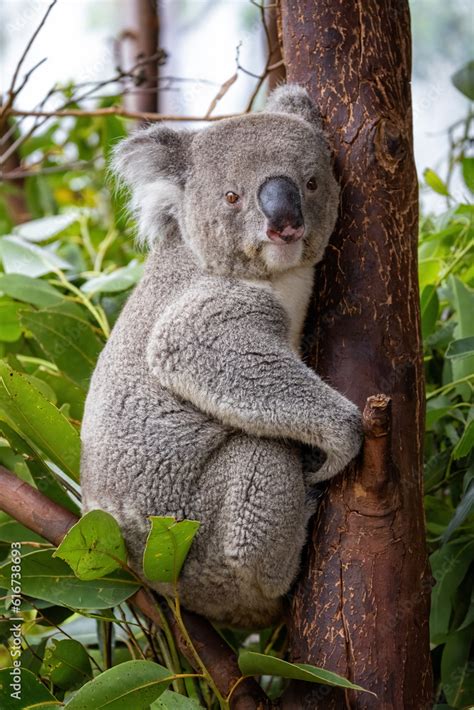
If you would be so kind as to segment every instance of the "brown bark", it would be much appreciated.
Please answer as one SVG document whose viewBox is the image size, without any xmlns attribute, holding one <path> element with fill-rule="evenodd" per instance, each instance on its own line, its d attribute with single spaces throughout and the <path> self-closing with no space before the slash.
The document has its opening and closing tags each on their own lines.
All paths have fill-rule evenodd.
<svg viewBox="0 0 474 710">
<path fill-rule="evenodd" d="M 132 0 L 131 6 L 132 12 L 131 22 L 132 26 L 128 36 L 132 38 L 133 61 L 154 55 L 158 51 L 159 41 L 159 12 L 157 0 Z M 127 97 L 127 103 L 130 103 L 134 110 L 140 112 L 155 112 L 159 111 L 158 99 L 159 95 L 157 90 L 158 84 L 158 62 L 147 63 L 142 69 L 143 80 L 140 86 L 141 91 L 137 90 L 132 96 Z"/>
<path fill-rule="evenodd" d="M 57 546 L 67 532 L 78 520 L 77 516 L 52 501 L 35 488 L 23 481 L 0 465 L 0 508 L 25 526 Z M 194 647 L 198 652 L 202 661 L 208 670 L 220 692 L 226 697 L 241 675 L 234 652 L 225 642 L 208 621 L 198 615 L 182 610 L 183 621 Z M 156 603 L 161 603 L 162 610 L 166 615 L 179 649 L 192 665 L 198 671 L 194 657 L 179 629 L 173 616 L 164 600 L 158 601 L 147 588 L 142 587 L 129 600 L 140 612 L 159 627 L 161 622 Z M 231 710 L 263 710 L 270 707 L 270 702 L 254 678 L 245 678 L 237 687 L 231 698 Z"/>
<path fill-rule="evenodd" d="M 291 659 L 326 667 L 377 693 L 377 697 L 293 683 L 285 698 L 284 708 L 362 708 L 393 709 L 430 707 L 431 681 L 428 635 L 430 577 L 427 567 L 422 500 L 423 382 L 417 277 L 417 182 L 413 157 L 410 82 L 411 63 L 409 10 L 407 0 L 368 0 L 364 3 L 341 0 L 281 0 L 283 50 L 288 80 L 306 86 L 321 110 L 335 156 L 335 169 L 342 188 L 340 217 L 323 262 L 317 269 L 314 300 L 308 323 L 306 343 L 309 361 L 326 380 L 362 407 L 368 395 L 381 390 L 392 399 L 392 435 L 376 438 L 370 426 L 362 458 L 332 484 L 312 528 L 304 570 L 294 596 L 290 637 Z"/>
</svg>

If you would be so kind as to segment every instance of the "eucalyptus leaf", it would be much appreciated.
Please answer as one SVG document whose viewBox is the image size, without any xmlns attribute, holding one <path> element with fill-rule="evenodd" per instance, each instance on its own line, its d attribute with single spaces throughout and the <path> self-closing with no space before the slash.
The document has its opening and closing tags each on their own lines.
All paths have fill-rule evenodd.
<svg viewBox="0 0 474 710">
<path fill-rule="evenodd" d="M 204 707 L 193 699 L 167 689 L 160 697 L 151 704 L 150 710 L 199 710 Z"/>
<path fill-rule="evenodd" d="M 471 60 L 458 70 L 451 78 L 453 85 L 468 98 L 472 101 L 474 101 L 474 60 Z"/>
<path fill-rule="evenodd" d="M 158 664 L 150 661 L 138 660 L 122 663 L 100 674 L 80 688 L 66 705 L 67 710 L 113 710 L 148 710 L 151 703 L 159 697 L 169 685 L 172 675 L 169 670 Z"/>
<path fill-rule="evenodd" d="M 78 221 L 80 214 L 76 211 L 44 217 L 17 225 L 14 229 L 15 234 L 31 242 L 40 242 L 48 240 L 58 235 L 67 228 Z"/>
<path fill-rule="evenodd" d="M 87 388 L 91 375 L 104 342 L 97 334 L 96 329 L 87 321 L 65 312 L 52 309 L 24 312 L 21 316 L 21 321 L 24 327 L 32 334 L 46 354 L 57 367 L 73 381 L 82 388 Z"/>
<path fill-rule="evenodd" d="M 80 441 L 79 434 L 59 410 L 42 395 L 28 380 L 24 375 L 11 369 L 6 362 L 0 360 L 0 417 L 23 437 L 34 448 L 41 451 L 65 473 L 75 480 L 79 481 Z"/>
<path fill-rule="evenodd" d="M 118 523 L 109 513 L 99 510 L 94 510 L 87 513 L 69 530 L 54 554 L 67 562 L 79 579 L 86 580 L 97 579 L 120 567 L 120 562 L 126 563 L 127 555 L 125 545 Z"/>
<path fill-rule="evenodd" d="M 451 342 L 445 354 L 446 359 L 451 359 L 456 358 L 456 359 L 468 357 L 474 355 L 474 336 L 469 336 L 471 337 L 462 338 Z"/>
<path fill-rule="evenodd" d="M 463 630 L 450 634 L 443 650 L 441 662 L 441 679 L 445 696 L 450 705 L 455 708 L 468 708 L 474 702 L 474 665 L 470 656 L 470 652 L 474 631 L 474 625 Z"/>
<path fill-rule="evenodd" d="M 48 307 L 56 305 L 63 301 L 64 298 L 60 291 L 50 285 L 47 281 L 20 274 L 0 274 L 0 292 L 22 302 L 31 304 L 38 307 Z"/>
<path fill-rule="evenodd" d="M 424 171 L 423 176 L 427 185 L 433 190 L 439 194 L 445 196 L 449 196 L 449 192 L 445 184 L 433 169 L 428 168 Z"/>
<path fill-rule="evenodd" d="M 431 639 L 433 644 L 438 644 L 444 642 L 449 629 L 455 595 L 474 557 L 474 539 L 464 541 L 449 541 L 431 555 L 430 560 L 433 575 L 437 581 L 433 589 L 432 594 L 430 624 Z"/>
<path fill-rule="evenodd" d="M 176 582 L 192 543 L 200 525 L 199 521 L 189 520 L 178 522 L 172 517 L 150 516 L 151 526 L 143 555 L 143 567 L 145 575 L 150 581 L 169 583 Z"/>
<path fill-rule="evenodd" d="M 0 298 L 0 341 L 9 342 L 16 342 L 21 336 L 23 329 L 20 323 L 19 316 L 19 310 L 24 306 L 10 299 Z"/>
<path fill-rule="evenodd" d="M 29 596 L 74 609 L 107 609 L 123 602 L 138 590 L 140 585 L 129 575 L 122 571 L 110 573 L 99 580 L 84 581 L 77 578 L 67 564 L 59 558 L 53 556 L 51 549 L 35 551 L 22 556 L 21 564 L 22 570 L 22 593 Z M 10 585 L 10 561 L 0 566 L 0 587 L 7 590 Z"/>
<path fill-rule="evenodd" d="M 59 269 L 68 271 L 71 267 L 69 263 L 55 254 L 50 248 L 40 247 L 25 240 L 17 236 L 5 236 L 0 239 L 0 259 L 2 260 L 4 271 L 8 274 L 22 274 L 31 277 L 38 277 Z"/>
<path fill-rule="evenodd" d="M 270 675 L 290 679 L 311 682 L 365 692 L 370 692 L 373 696 L 375 694 L 351 682 L 345 678 L 331 671 L 306 664 L 291 663 L 275 657 L 254 652 L 248 651 L 241 651 L 238 661 L 241 672 L 246 676 L 251 676 Z"/>
<path fill-rule="evenodd" d="M 92 677 L 92 672 L 90 658 L 82 644 L 76 640 L 72 639 L 60 639 L 50 638 L 47 644 L 40 673 L 40 675 L 51 681 L 53 685 L 65 690 L 67 690 L 81 685 Z"/>
<path fill-rule="evenodd" d="M 113 293 L 123 291 L 128 289 L 135 285 L 141 277 L 143 273 L 143 264 L 131 263 L 124 267 L 117 269 L 111 273 L 98 276 L 84 283 L 81 289 L 84 293 Z"/>
<path fill-rule="evenodd" d="M 34 705 L 35 709 L 41 704 L 45 703 L 56 702 L 56 706 L 61 705 L 48 690 L 32 672 L 24 668 L 20 668 L 20 680 L 18 689 L 10 686 L 12 682 L 11 668 L 4 668 L 0 670 L 0 706 L 1 710 L 23 710 Z M 12 691 L 18 693 L 16 697 L 12 695 Z"/>
</svg>

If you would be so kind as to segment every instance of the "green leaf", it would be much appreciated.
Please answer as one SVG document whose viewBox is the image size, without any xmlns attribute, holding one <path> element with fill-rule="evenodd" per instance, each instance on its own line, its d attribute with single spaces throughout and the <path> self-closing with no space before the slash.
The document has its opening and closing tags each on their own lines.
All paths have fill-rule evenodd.
<svg viewBox="0 0 474 710">
<path fill-rule="evenodd" d="M 72 699 L 66 704 L 67 710 L 101 710 L 105 708 L 113 710 L 148 710 L 150 704 L 164 692 L 169 684 L 172 675 L 169 670 L 158 664 L 148 661 L 138 660 L 123 663 L 102 673 L 79 689 Z"/>
<path fill-rule="evenodd" d="M 76 212 L 70 212 L 68 213 L 49 216 L 26 222 L 16 226 L 13 231 L 17 235 L 31 242 L 42 242 L 56 236 L 73 224 L 78 221 L 80 215 Z"/>
<path fill-rule="evenodd" d="M 48 642 L 45 652 L 41 669 L 40 674 L 48 679 L 56 686 L 64 690 L 68 690 L 82 684 L 91 678 L 92 674 L 90 659 L 82 644 L 76 640 L 72 639 L 59 639 L 51 638 Z"/>
<path fill-rule="evenodd" d="M 241 672 L 246 676 L 272 675 L 294 680 L 298 680 L 344 688 L 375 694 L 331 671 L 319 668 L 306 664 L 293 664 L 275 657 L 248 651 L 241 651 L 238 661 Z"/>
<path fill-rule="evenodd" d="M 471 60 L 455 73 L 451 78 L 453 85 L 468 98 L 472 101 L 474 101 L 474 60 Z"/>
<path fill-rule="evenodd" d="M 445 196 L 449 196 L 448 190 L 445 184 L 437 174 L 436 172 L 429 168 L 424 170 L 423 176 L 427 185 L 433 190 L 437 193 Z"/>
<path fill-rule="evenodd" d="M 119 525 L 110 514 L 100 510 L 94 510 L 85 514 L 67 533 L 54 555 L 66 561 L 79 579 L 86 580 L 98 579 L 120 567 L 120 561 L 125 563 L 127 558 L 125 545 Z"/>
<path fill-rule="evenodd" d="M 60 303 L 64 298 L 61 293 L 46 281 L 29 277 L 21 274 L 0 274 L 0 292 L 22 302 L 31 304 L 38 307 L 47 307 L 54 306 Z"/>
<path fill-rule="evenodd" d="M 18 683 L 19 688 L 10 687 L 10 683 L 12 683 L 11 668 L 5 668 L 0 671 L 0 706 L 2 710 L 25 710 L 33 705 L 36 707 L 41 703 L 56 702 L 56 706 L 61 705 L 55 698 L 31 671 L 24 668 L 20 668 L 21 678 L 20 683 Z M 19 692 L 18 696 L 12 698 L 12 692 Z"/>
<path fill-rule="evenodd" d="M 6 362 L 0 360 L 0 418 L 10 425 L 36 449 L 40 450 L 54 463 L 74 480 L 79 481 L 80 444 L 79 434 L 59 410 L 52 404 L 29 382 L 25 376 L 11 369 Z"/>
<path fill-rule="evenodd" d="M 172 691 L 166 690 L 160 697 L 151 704 L 150 710 L 198 710 L 203 707 L 195 700 Z"/>
<path fill-rule="evenodd" d="M 447 541 L 455 530 L 462 525 L 465 520 L 469 515 L 474 507 L 474 481 L 461 499 L 451 520 L 442 537 L 443 543 Z"/>
<path fill-rule="evenodd" d="M 450 705 L 455 708 L 466 708 L 472 705 L 474 698 L 474 665 L 470 659 L 470 650 L 473 637 L 474 627 L 472 627 L 450 634 L 444 647 L 441 662 L 441 681 L 444 694 Z"/>
<path fill-rule="evenodd" d="M 67 403 L 70 407 L 70 417 L 80 422 L 82 420 L 86 394 L 84 389 L 74 383 L 61 373 L 52 371 L 45 368 L 41 368 L 35 372 L 35 377 L 47 383 L 56 394 L 58 408 Z"/>
<path fill-rule="evenodd" d="M 98 336 L 90 323 L 62 310 L 49 309 L 41 311 L 21 313 L 21 322 L 31 333 L 54 364 L 73 381 L 83 388 L 87 388 L 93 370 L 99 354 L 105 344 Z"/>
<path fill-rule="evenodd" d="M 441 260 L 436 258 L 427 258 L 425 259 L 420 259 L 418 264 L 419 268 L 419 284 L 422 293 L 427 285 L 432 285 L 437 281 L 442 264 Z"/>
<path fill-rule="evenodd" d="M 92 580 L 86 581 L 78 579 L 67 564 L 58 558 L 53 557 L 53 551 L 48 549 L 32 552 L 22 556 L 22 593 L 32 597 L 44 600 L 59 605 L 75 609 L 107 609 L 123 602 L 138 590 L 140 585 L 130 576 L 121 571 L 112 573 L 100 579 L 100 581 Z M 10 561 L 0 566 L 0 587 L 6 589 L 10 588 Z"/>
<path fill-rule="evenodd" d="M 123 291 L 128 289 L 135 285 L 141 277 L 143 273 L 143 264 L 130 262 L 126 267 L 120 268 L 109 274 L 105 274 L 91 279 L 83 284 L 81 290 L 85 293 L 111 293 Z"/>
<path fill-rule="evenodd" d="M 456 311 L 457 326 L 454 332 L 456 340 L 469 338 L 474 335 L 474 319 L 471 317 L 474 312 L 474 292 L 470 289 L 457 277 L 450 276 L 448 280 L 449 286 L 453 296 L 453 305 Z M 474 355 L 468 356 L 450 361 L 452 366 L 453 380 L 461 379 L 471 374 L 474 370 Z"/>
<path fill-rule="evenodd" d="M 14 342 L 18 340 L 22 333 L 22 328 L 19 321 L 19 310 L 25 306 L 9 299 L 0 298 L 0 341 L 9 342 Z"/>
<path fill-rule="evenodd" d="M 474 193 L 474 157 L 464 157 L 461 162 L 462 172 L 465 183 L 471 193 Z"/>
<path fill-rule="evenodd" d="M 466 456 L 470 453 L 474 446 L 474 420 L 471 420 L 467 425 L 463 433 L 461 438 L 454 448 L 453 453 L 453 459 L 456 460 L 462 458 Z"/>
<path fill-rule="evenodd" d="M 79 508 L 66 491 L 63 484 L 59 482 L 57 475 L 53 473 L 46 463 L 42 460 L 39 454 L 16 432 L 2 420 L 0 415 L 0 432 L 7 440 L 12 448 L 17 452 L 26 455 L 28 463 L 28 469 L 35 484 L 39 491 L 55 502 L 61 505 L 77 515 L 80 514 Z"/>
<path fill-rule="evenodd" d="M 463 358 L 468 357 L 474 355 L 474 336 L 468 336 L 470 337 L 463 338 L 456 340 L 452 341 L 449 345 L 445 355 L 447 359 L 459 358 Z"/>
<path fill-rule="evenodd" d="M 58 269 L 67 270 L 71 268 L 69 263 L 56 255 L 51 249 L 38 247 L 38 246 L 30 243 L 17 236 L 5 236 L 0 239 L 0 258 L 2 259 L 4 271 L 8 274 L 21 274 L 32 277 L 36 277 L 44 275 Z"/>
<path fill-rule="evenodd" d="M 172 583 L 177 580 L 194 538 L 200 525 L 199 521 L 189 520 L 178 522 L 172 517 L 150 516 L 151 527 L 147 540 L 143 557 L 143 567 L 146 577 L 151 581 L 166 583 Z"/>
<path fill-rule="evenodd" d="M 439 310 L 439 301 L 437 293 L 436 286 L 432 284 L 427 284 L 423 290 L 421 297 L 421 309 L 422 331 L 423 341 L 433 332 L 435 328 Z"/>
<path fill-rule="evenodd" d="M 432 592 L 430 623 L 431 642 L 436 645 L 443 642 L 447 633 L 448 633 L 452 614 L 454 597 L 474 557 L 474 539 L 466 541 L 454 540 L 445 544 L 431 555 L 430 559 L 433 576 L 437 580 Z"/>
<path fill-rule="evenodd" d="M 39 535 L 33 532 L 4 513 L 0 513 L 0 541 L 7 542 L 22 542 L 27 541 L 47 543 L 45 539 Z"/>
</svg>

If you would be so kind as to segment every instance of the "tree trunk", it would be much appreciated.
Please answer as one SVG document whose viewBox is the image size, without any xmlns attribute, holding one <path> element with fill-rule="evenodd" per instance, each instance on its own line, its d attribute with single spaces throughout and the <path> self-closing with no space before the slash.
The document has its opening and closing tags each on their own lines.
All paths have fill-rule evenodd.
<svg viewBox="0 0 474 710">
<path fill-rule="evenodd" d="M 132 57 L 131 64 L 134 64 L 137 60 L 152 56 L 158 51 L 159 43 L 159 9 L 157 0 L 132 0 L 129 10 L 131 14 L 130 22 L 131 28 L 129 34 L 132 39 Z M 131 97 L 127 97 L 127 101 L 135 111 L 153 113 L 159 110 L 158 76 L 159 65 L 158 60 L 144 65 L 142 69 L 142 84 Z"/>
<path fill-rule="evenodd" d="M 312 527 L 304 568 L 294 597 L 290 627 L 291 660 L 315 664 L 340 673 L 377 694 L 351 693 L 294 682 L 285 696 L 284 708 L 337 708 L 418 709 L 431 707 L 431 677 L 428 634 L 429 594 L 432 581 L 427 566 L 422 499 L 422 450 L 424 423 L 424 395 L 417 278 L 417 182 L 413 156 L 410 83 L 411 47 L 409 11 L 407 0 L 367 0 L 363 4 L 344 0 L 281 0 L 281 20 L 283 49 L 288 81 L 305 85 L 320 108 L 335 155 L 335 169 L 342 188 L 340 218 L 322 264 L 317 268 L 314 297 L 307 330 L 306 347 L 308 359 L 322 377 L 362 407 L 368 396 L 382 391 L 392 399 L 392 430 L 370 433 L 359 461 L 332 483 Z"/>
</svg>

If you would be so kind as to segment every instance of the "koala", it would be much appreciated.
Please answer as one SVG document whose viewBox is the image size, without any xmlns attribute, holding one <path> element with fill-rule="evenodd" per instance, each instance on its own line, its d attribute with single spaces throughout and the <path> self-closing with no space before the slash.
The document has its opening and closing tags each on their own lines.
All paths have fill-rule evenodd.
<svg viewBox="0 0 474 710">
<path fill-rule="evenodd" d="M 158 125 L 142 129 L 117 146 L 113 168 L 130 189 L 140 239 L 151 245 L 143 277 L 129 298 L 98 361 L 88 392 L 82 429 L 82 486 L 85 511 L 101 508 L 114 516 L 122 527 L 131 566 L 142 573 L 141 561 L 151 515 L 193 519 L 201 523 L 178 582 L 182 605 L 218 623 L 236 627 L 266 627 L 281 617 L 283 601 L 297 576 L 309 518 L 315 511 L 314 485 L 338 474 L 358 453 L 362 438 L 361 415 L 356 406 L 326 383 L 300 359 L 299 345 L 313 282 L 313 267 L 322 257 L 337 216 L 339 192 L 318 112 L 303 88 L 289 84 L 273 91 L 263 112 L 224 119 L 195 132 Z M 167 585 L 155 585 L 158 592 L 170 594 Z"/>
</svg>

